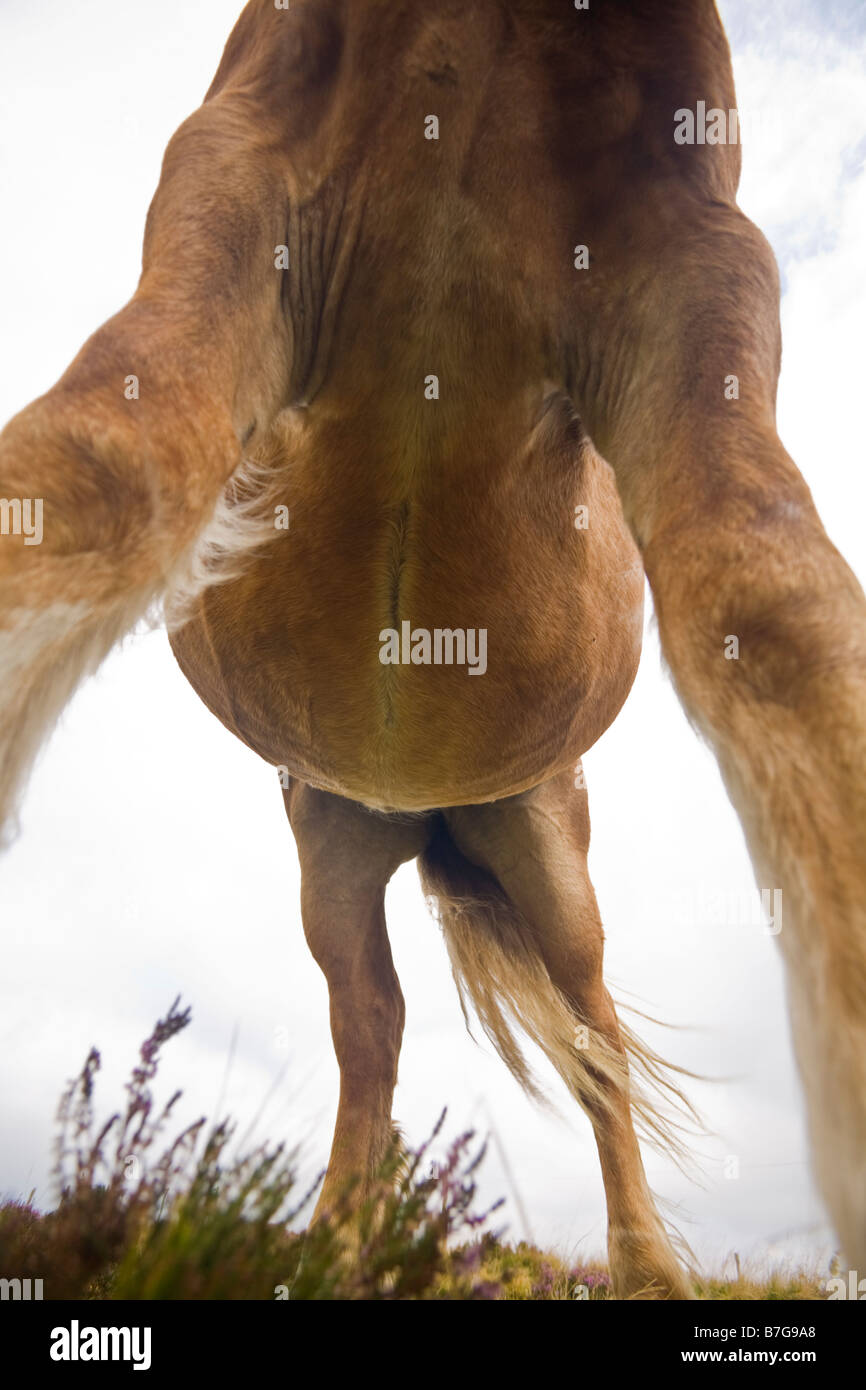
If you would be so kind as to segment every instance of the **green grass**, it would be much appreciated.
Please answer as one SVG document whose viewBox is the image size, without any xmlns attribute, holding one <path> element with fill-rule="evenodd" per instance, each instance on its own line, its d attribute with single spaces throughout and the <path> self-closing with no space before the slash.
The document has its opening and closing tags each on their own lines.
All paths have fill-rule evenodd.
<svg viewBox="0 0 866 1390">
<path fill-rule="evenodd" d="M 328 1218 L 308 1226 L 318 1184 L 305 1193 L 297 1187 L 297 1151 L 264 1144 L 242 1155 L 233 1154 L 234 1128 L 226 1121 L 209 1128 L 203 1119 L 166 1141 L 179 1092 L 158 1112 L 150 1090 L 164 1045 L 187 1025 L 190 1014 L 174 1005 L 143 1045 L 121 1109 L 100 1126 L 94 1118 L 94 1089 L 101 1058 L 94 1049 L 59 1105 L 55 1172 L 56 1206 L 43 1213 L 26 1200 L 0 1204 L 0 1278 L 42 1279 L 45 1299 L 430 1300 L 603 1300 L 611 1297 L 609 1276 L 602 1260 L 576 1265 L 525 1243 L 507 1244 L 490 1222 L 499 1206 L 478 1210 L 476 1176 L 484 1155 L 468 1133 L 454 1138 L 439 1161 L 431 1160 L 431 1145 L 440 1138 L 444 1115 L 426 1144 L 412 1153 L 395 1144 L 370 1198 L 360 1205 L 349 1191 Z M 740 1270 L 736 1279 L 706 1278 L 696 1285 L 697 1296 L 708 1299 L 824 1299 L 824 1280 L 815 1272 Z"/>
</svg>

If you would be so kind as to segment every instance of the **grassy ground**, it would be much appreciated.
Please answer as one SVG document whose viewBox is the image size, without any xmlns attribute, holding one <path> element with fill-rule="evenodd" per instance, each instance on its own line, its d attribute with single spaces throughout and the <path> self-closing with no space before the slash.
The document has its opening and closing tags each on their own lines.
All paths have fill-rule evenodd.
<svg viewBox="0 0 866 1390">
<path fill-rule="evenodd" d="M 59 1106 L 54 1209 L 43 1214 L 26 1200 L 0 1204 L 0 1278 L 42 1279 L 45 1299 L 136 1299 L 601 1300 L 611 1298 L 609 1275 L 602 1262 L 577 1266 L 527 1244 L 507 1245 L 496 1236 L 494 1209 L 478 1210 L 475 1176 L 483 1156 L 470 1135 L 458 1136 L 438 1163 L 429 1156 L 442 1124 L 423 1148 L 408 1155 L 395 1147 L 373 1196 L 359 1208 L 350 1193 L 329 1218 L 305 1230 L 315 1193 L 296 1191 L 296 1154 L 266 1145 L 240 1157 L 230 1157 L 234 1132 L 227 1122 L 208 1129 L 204 1120 L 165 1142 L 178 1094 L 161 1112 L 155 1112 L 150 1090 L 163 1045 L 185 1026 L 190 1016 L 174 1007 L 141 1048 L 141 1059 L 127 1085 L 124 1107 L 99 1127 L 94 1118 L 93 1092 L 101 1059 L 93 1050 Z M 826 1299 L 824 1279 L 816 1272 L 738 1270 L 737 1280 L 708 1278 L 695 1285 L 697 1296 L 706 1299 Z"/>
</svg>

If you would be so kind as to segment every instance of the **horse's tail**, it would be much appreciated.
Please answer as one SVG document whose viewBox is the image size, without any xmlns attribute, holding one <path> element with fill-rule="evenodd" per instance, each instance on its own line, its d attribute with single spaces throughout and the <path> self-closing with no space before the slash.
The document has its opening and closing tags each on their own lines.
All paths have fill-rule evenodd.
<svg viewBox="0 0 866 1390">
<path fill-rule="evenodd" d="M 615 1093 L 629 1093 L 635 1123 L 648 1140 L 686 1169 L 693 1164 L 683 1137 L 685 1116 L 699 1125 L 699 1117 L 669 1073 L 690 1074 L 664 1061 L 619 1020 L 619 1029 L 626 1056 L 614 1049 L 597 1031 L 587 1027 L 551 979 L 529 926 L 494 877 L 465 858 L 442 820 L 418 862 L 423 891 L 442 928 L 466 1023 L 470 1029 L 470 1005 L 494 1046 L 524 1090 L 539 1103 L 550 1104 L 534 1076 L 518 1040 L 518 1030 L 539 1047 L 559 1073 L 570 1093 L 586 1111 L 609 1105 Z"/>
</svg>

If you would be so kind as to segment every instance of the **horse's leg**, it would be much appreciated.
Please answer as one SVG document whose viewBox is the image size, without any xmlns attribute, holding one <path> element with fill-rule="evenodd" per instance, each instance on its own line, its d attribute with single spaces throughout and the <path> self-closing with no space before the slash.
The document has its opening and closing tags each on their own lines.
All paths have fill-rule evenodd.
<svg viewBox="0 0 866 1390">
<path fill-rule="evenodd" d="M 426 818 L 396 820 L 370 812 L 359 805 L 293 780 L 283 796 L 298 849 L 302 875 L 302 918 L 308 944 L 328 983 L 331 1029 L 340 1072 L 339 1106 L 329 1165 L 314 1215 L 333 1209 L 339 1195 L 351 1180 L 359 1180 L 353 1201 L 364 1199 L 393 1138 L 391 1112 L 405 1013 L 403 998 L 394 968 L 386 930 L 384 896 L 387 883 L 398 866 L 419 853 L 430 833 Z"/>
<path fill-rule="evenodd" d="M 12 829 L 20 794 L 38 748 L 76 688 L 156 600 L 203 588 L 213 554 L 207 538 L 218 534 L 223 562 L 238 557 L 253 540 L 274 539 L 273 510 L 267 526 L 222 496 L 230 479 L 244 476 L 241 465 L 268 435 L 271 423 L 285 406 L 293 351 L 288 316 L 279 310 L 283 276 L 274 272 L 274 233 L 286 223 L 288 165 L 280 143 L 263 134 L 277 114 L 249 94 L 240 101 L 211 100 L 186 121 L 167 147 L 161 180 L 147 219 L 143 275 L 133 300 L 92 335 L 58 383 L 0 431 L 0 499 L 30 499 L 38 510 L 39 544 L 26 537 L 3 538 L 0 547 L 0 840 L 5 823 Z"/>
<path fill-rule="evenodd" d="M 780 355 L 778 275 L 769 246 L 754 226 L 729 202 L 666 182 L 634 188 L 617 224 L 595 229 L 611 294 L 593 301 L 587 355 L 574 398 L 597 446 L 614 469 L 628 522 L 639 544 L 655 601 L 662 647 L 688 715 L 714 750 L 731 799 L 742 820 L 759 884 L 783 904 L 774 921 L 785 962 L 794 1040 L 806 1092 L 816 1174 L 852 1267 L 866 1264 L 866 777 L 866 599 L 853 573 L 826 536 L 806 485 L 777 436 L 774 415 Z"/>
<path fill-rule="evenodd" d="M 586 791 L 574 788 L 570 771 L 523 795 L 488 804 L 445 810 L 446 838 L 441 831 L 421 861 L 426 889 L 436 894 L 456 976 L 477 1009 L 483 1024 L 521 1081 L 526 1082 L 502 1009 L 517 1017 L 546 1052 L 591 1118 L 598 1146 L 608 1206 L 610 1267 L 615 1291 L 618 1297 L 692 1298 L 693 1294 L 673 1251 L 649 1191 L 632 1120 L 626 1053 L 614 1007 L 602 977 L 603 931 L 587 867 L 589 824 Z"/>
</svg>

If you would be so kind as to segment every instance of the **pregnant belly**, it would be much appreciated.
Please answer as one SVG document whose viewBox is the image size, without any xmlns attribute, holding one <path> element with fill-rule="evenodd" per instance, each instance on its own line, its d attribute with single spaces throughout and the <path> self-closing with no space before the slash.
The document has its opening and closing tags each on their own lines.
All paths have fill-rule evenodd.
<svg viewBox="0 0 866 1390">
<path fill-rule="evenodd" d="M 643 573 L 629 537 L 618 528 L 553 537 L 547 546 L 504 535 L 482 565 L 466 540 L 441 560 L 417 542 L 397 578 L 387 565 L 368 563 L 376 546 L 365 544 L 349 564 L 310 560 L 308 537 L 277 562 L 267 556 L 242 578 L 207 592 L 193 620 L 171 637 L 175 654 L 188 679 L 211 710 L 250 747 L 287 775 L 379 809 L 411 811 L 490 800 L 526 789 L 577 760 L 613 720 L 630 688 L 640 655 Z"/>
</svg>

